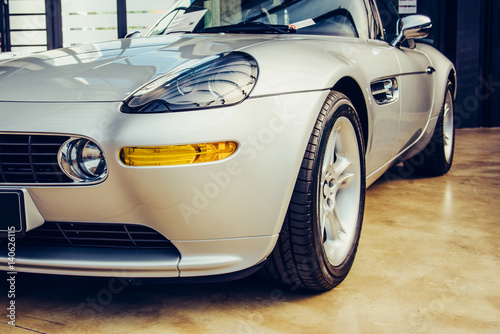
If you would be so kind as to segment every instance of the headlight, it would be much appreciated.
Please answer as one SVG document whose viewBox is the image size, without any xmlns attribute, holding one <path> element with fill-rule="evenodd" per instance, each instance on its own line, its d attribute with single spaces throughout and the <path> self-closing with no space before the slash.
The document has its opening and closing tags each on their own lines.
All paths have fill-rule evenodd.
<svg viewBox="0 0 500 334">
<path fill-rule="evenodd" d="M 165 75 L 144 86 L 131 95 L 122 106 L 122 111 L 126 113 L 154 113 L 182 111 L 234 105 L 240 103 L 248 97 L 256 82 L 258 73 L 257 63 L 250 55 L 239 52 L 224 54 L 203 63 L 193 68 Z"/>
<path fill-rule="evenodd" d="M 59 151 L 58 158 L 59 165 L 66 175 L 72 179 L 79 182 L 93 182 L 103 179 L 107 173 L 107 165 L 102 152 L 98 145 L 91 141 L 86 139 L 71 139 L 62 145 Z"/>
</svg>

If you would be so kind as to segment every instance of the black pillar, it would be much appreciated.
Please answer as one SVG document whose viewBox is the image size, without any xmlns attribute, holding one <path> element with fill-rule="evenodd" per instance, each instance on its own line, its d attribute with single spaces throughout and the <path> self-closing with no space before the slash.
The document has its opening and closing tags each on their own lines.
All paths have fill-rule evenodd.
<svg viewBox="0 0 500 334">
<path fill-rule="evenodd" d="M 441 20 L 440 28 L 441 28 L 440 34 L 441 36 L 441 43 L 440 47 L 443 53 L 456 65 L 457 45 L 457 19 L 458 11 L 457 0 L 445 0 L 440 3 L 442 3 L 442 11 L 440 16 Z"/>
<path fill-rule="evenodd" d="M 457 71 L 458 83 L 458 90 L 455 108 L 455 119 L 457 127 L 480 127 L 482 124 L 482 97 L 478 91 L 481 86 L 481 49 L 482 39 L 481 32 L 482 22 L 481 7 L 480 3 L 467 0 L 457 0 L 457 30 L 455 34 L 456 42 L 456 59 L 455 63 Z"/>
<path fill-rule="evenodd" d="M 483 22 L 481 34 L 482 40 L 481 51 L 482 49 L 481 60 L 482 64 L 480 80 L 481 86 L 478 93 L 482 103 L 482 126 L 489 127 L 500 126 L 500 69 L 499 65 L 500 59 L 500 25 L 497 18 L 500 16 L 500 5 L 498 1 L 494 0 L 484 0 L 482 12 L 482 22 Z"/>
<path fill-rule="evenodd" d="M 500 5 L 499 1 L 491 0 L 493 7 L 492 14 L 492 32 L 493 30 L 492 38 L 492 53 L 491 57 L 492 69 L 492 80 L 493 80 L 491 89 L 492 91 L 492 102 L 491 106 L 492 118 L 492 126 L 500 127 L 500 23 L 498 18 L 500 17 Z"/>
<path fill-rule="evenodd" d="M 63 47 L 62 22 L 62 17 L 61 0 L 45 0 L 46 12 L 46 19 L 47 41 L 47 47 L 49 50 Z"/>
<path fill-rule="evenodd" d="M 1 47 L 1 51 L 4 52 L 9 51 L 11 50 L 10 35 L 9 12 L 8 5 L 8 1 L 4 0 L 0 0 L 0 29 Z"/>
<path fill-rule="evenodd" d="M 124 38 L 127 34 L 127 15 L 126 4 L 126 0 L 117 0 L 117 16 L 118 38 Z"/>
</svg>

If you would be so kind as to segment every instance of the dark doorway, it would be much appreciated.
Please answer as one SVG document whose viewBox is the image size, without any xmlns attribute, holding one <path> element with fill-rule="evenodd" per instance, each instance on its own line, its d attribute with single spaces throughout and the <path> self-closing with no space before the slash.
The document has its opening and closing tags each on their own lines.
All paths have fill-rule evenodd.
<svg viewBox="0 0 500 334">
<path fill-rule="evenodd" d="M 483 98 L 483 102 L 482 125 L 487 127 L 500 126 L 500 69 L 499 65 L 500 59 L 500 24 L 498 19 L 500 16 L 500 2 L 495 0 L 485 0 L 483 12 L 484 17 L 483 19 L 484 25 L 481 34 L 484 38 L 483 44 L 481 48 L 483 52 L 481 57 L 483 62 L 482 67 L 481 80 L 481 89 L 478 95 Z"/>
</svg>

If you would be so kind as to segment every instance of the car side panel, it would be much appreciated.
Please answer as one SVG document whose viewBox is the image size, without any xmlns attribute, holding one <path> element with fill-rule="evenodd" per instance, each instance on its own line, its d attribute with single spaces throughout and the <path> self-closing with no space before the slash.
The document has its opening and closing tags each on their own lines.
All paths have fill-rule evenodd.
<svg viewBox="0 0 500 334">
<path fill-rule="evenodd" d="M 431 69 L 433 65 L 425 53 L 418 50 L 402 47 L 404 48 L 394 48 L 401 66 L 401 75 L 399 79 L 401 104 L 400 125 L 397 142 L 398 152 L 402 151 L 414 143 L 424 131 L 425 127 L 433 109 L 435 86 L 434 74 Z"/>
<path fill-rule="evenodd" d="M 406 160 L 419 153 L 424 149 L 431 139 L 436 124 L 444 102 L 444 99 L 448 81 L 451 73 L 456 84 L 456 71 L 451 61 L 433 47 L 423 43 L 417 43 L 417 49 L 426 54 L 431 60 L 436 71 L 433 75 L 434 85 L 434 98 L 432 111 L 429 117 L 429 121 L 425 130 L 420 138 L 411 146 L 399 156 L 399 160 Z M 455 94 L 457 88 L 455 83 Z"/>
</svg>

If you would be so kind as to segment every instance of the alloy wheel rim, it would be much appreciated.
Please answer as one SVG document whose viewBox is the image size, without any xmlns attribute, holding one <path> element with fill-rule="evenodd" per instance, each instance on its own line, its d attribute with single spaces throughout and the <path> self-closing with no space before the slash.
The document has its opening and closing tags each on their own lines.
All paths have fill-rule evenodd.
<svg viewBox="0 0 500 334">
<path fill-rule="evenodd" d="M 359 213 L 361 175 L 361 169 L 357 136 L 352 124 L 346 117 L 340 117 L 335 123 L 328 139 L 322 166 L 320 182 L 318 186 L 320 213 L 320 226 L 321 238 L 326 256 L 331 265 L 338 266 L 346 259 L 354 241 Z"/>
<path fill-rule="evenodd" d="M 444 149 L 446 162 L 449 164 L 451 163 L 454 138 L 453 133 L 454 122 L 453 117 L 453 99 L 450 91 L 447 91 L 444 107 L 444 124 L 443 129 Z"/>
</svg>

